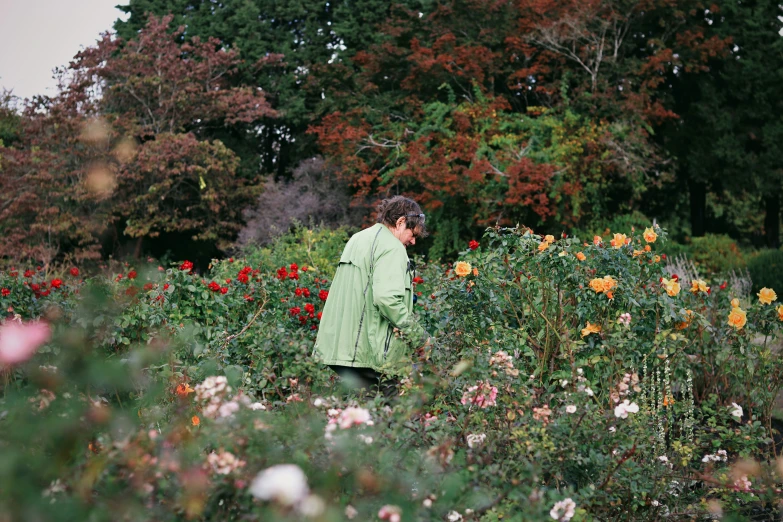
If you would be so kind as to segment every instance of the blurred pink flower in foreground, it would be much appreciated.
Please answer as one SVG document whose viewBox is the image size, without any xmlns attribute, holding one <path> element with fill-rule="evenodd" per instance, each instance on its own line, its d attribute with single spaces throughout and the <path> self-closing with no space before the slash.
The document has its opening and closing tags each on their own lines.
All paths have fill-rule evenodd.
<svg viewBox="0 0 783 522">
<path fill-rule="evenodd" d="M 19 363 L 25 361 L 30 358 L 39 347 L 50 339 L 51 331 L 48 324 L 41 322 L 35 322 L 21 323 L 13 321 L 8 321 L 0 325 L 0 364 L 10 365 Z"/>
</svg>

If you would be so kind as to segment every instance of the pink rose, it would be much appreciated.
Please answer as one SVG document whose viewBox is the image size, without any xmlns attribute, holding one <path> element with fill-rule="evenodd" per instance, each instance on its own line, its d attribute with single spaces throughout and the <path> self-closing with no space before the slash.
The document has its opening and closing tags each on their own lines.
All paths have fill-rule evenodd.
<svg viewBox="0 0 783 522">
<path fill-rule="evenodd" d="M 51 331 L 48 324 L 41 322 L 35 322 L 21 323 L 9 321 L 0 325 L 0 363 L 8 365 L 16 364 L 25 361 L 31 357 L 39 347 L 50 339 L 51 335 Z"/>
</svg>

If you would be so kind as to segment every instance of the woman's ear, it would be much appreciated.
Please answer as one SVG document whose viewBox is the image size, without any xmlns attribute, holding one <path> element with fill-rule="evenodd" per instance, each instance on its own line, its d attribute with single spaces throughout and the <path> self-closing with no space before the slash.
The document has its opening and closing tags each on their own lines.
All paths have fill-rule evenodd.
<svg viewBox="0 0 783 522">
<path fill-rule="evenodd" d="M 398 229 L 402 226 L 403 230 L 405 228 L 406 218 L 403 216 L 401 216 L 396 222 L 396 228 Z"/>
</svg>

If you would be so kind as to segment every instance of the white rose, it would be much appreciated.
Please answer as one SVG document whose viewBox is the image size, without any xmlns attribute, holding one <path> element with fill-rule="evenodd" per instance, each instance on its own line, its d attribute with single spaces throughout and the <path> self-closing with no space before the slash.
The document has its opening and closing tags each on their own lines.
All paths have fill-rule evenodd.
<svg viewBox="0 0 783 522">
<path fill-rule="evenodd" d="M 298 503 L 308 496 L 309 490 L 305 474 L 297 465 L 289 464 L 281 464 L 262 470 L 253 480 L 249 489 L 250 493 L 261 500 L 276 501 L 285 506 L 291 506 Z"/>
</svg>

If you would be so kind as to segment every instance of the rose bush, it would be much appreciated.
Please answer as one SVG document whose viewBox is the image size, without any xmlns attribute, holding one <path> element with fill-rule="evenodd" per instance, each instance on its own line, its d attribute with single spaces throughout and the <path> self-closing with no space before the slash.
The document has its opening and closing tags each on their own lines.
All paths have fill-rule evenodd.
<svg viewBox="0 0 783 522">
<path fill-rule="evenodd" d="M 180 520 L 655 520 L 666 517 L 697 517 L 720 510 L 744 515 L 773 510 L 783 478 L 774 458 L 772 411 L 781 383 L 781 358 L 771 347 L 783 321 L 773 289 L 752 295 L 708 278 L 688 282 L 664 270 L 660 249 L 666 231 L 652 228 L 588 240 L 540 236 L 527 229 L 489 229 L 482 239 L 467 245 L 454 267 L 423 263 L 416 276 L 417 312 L 432 336 L 431 344 L 412 353 L 416 366 L 394 399 L 347 396 L 311 354 L 334 263 L 345 234 L 303 233 L 242 257 L 214 261 L 208 273 L 198 275 L 187 260 L 165 267 L 141 266 L 82 281 L 77 270 L 53 275 L 40 270 L 0 272 L 0 306 L 16 321 L 38 318 L 50 325 L 52 340 L 4 370 L 0 444 L 6 456 L 0 472 L 0 518 L 85 519 Z"/>
</svg>

